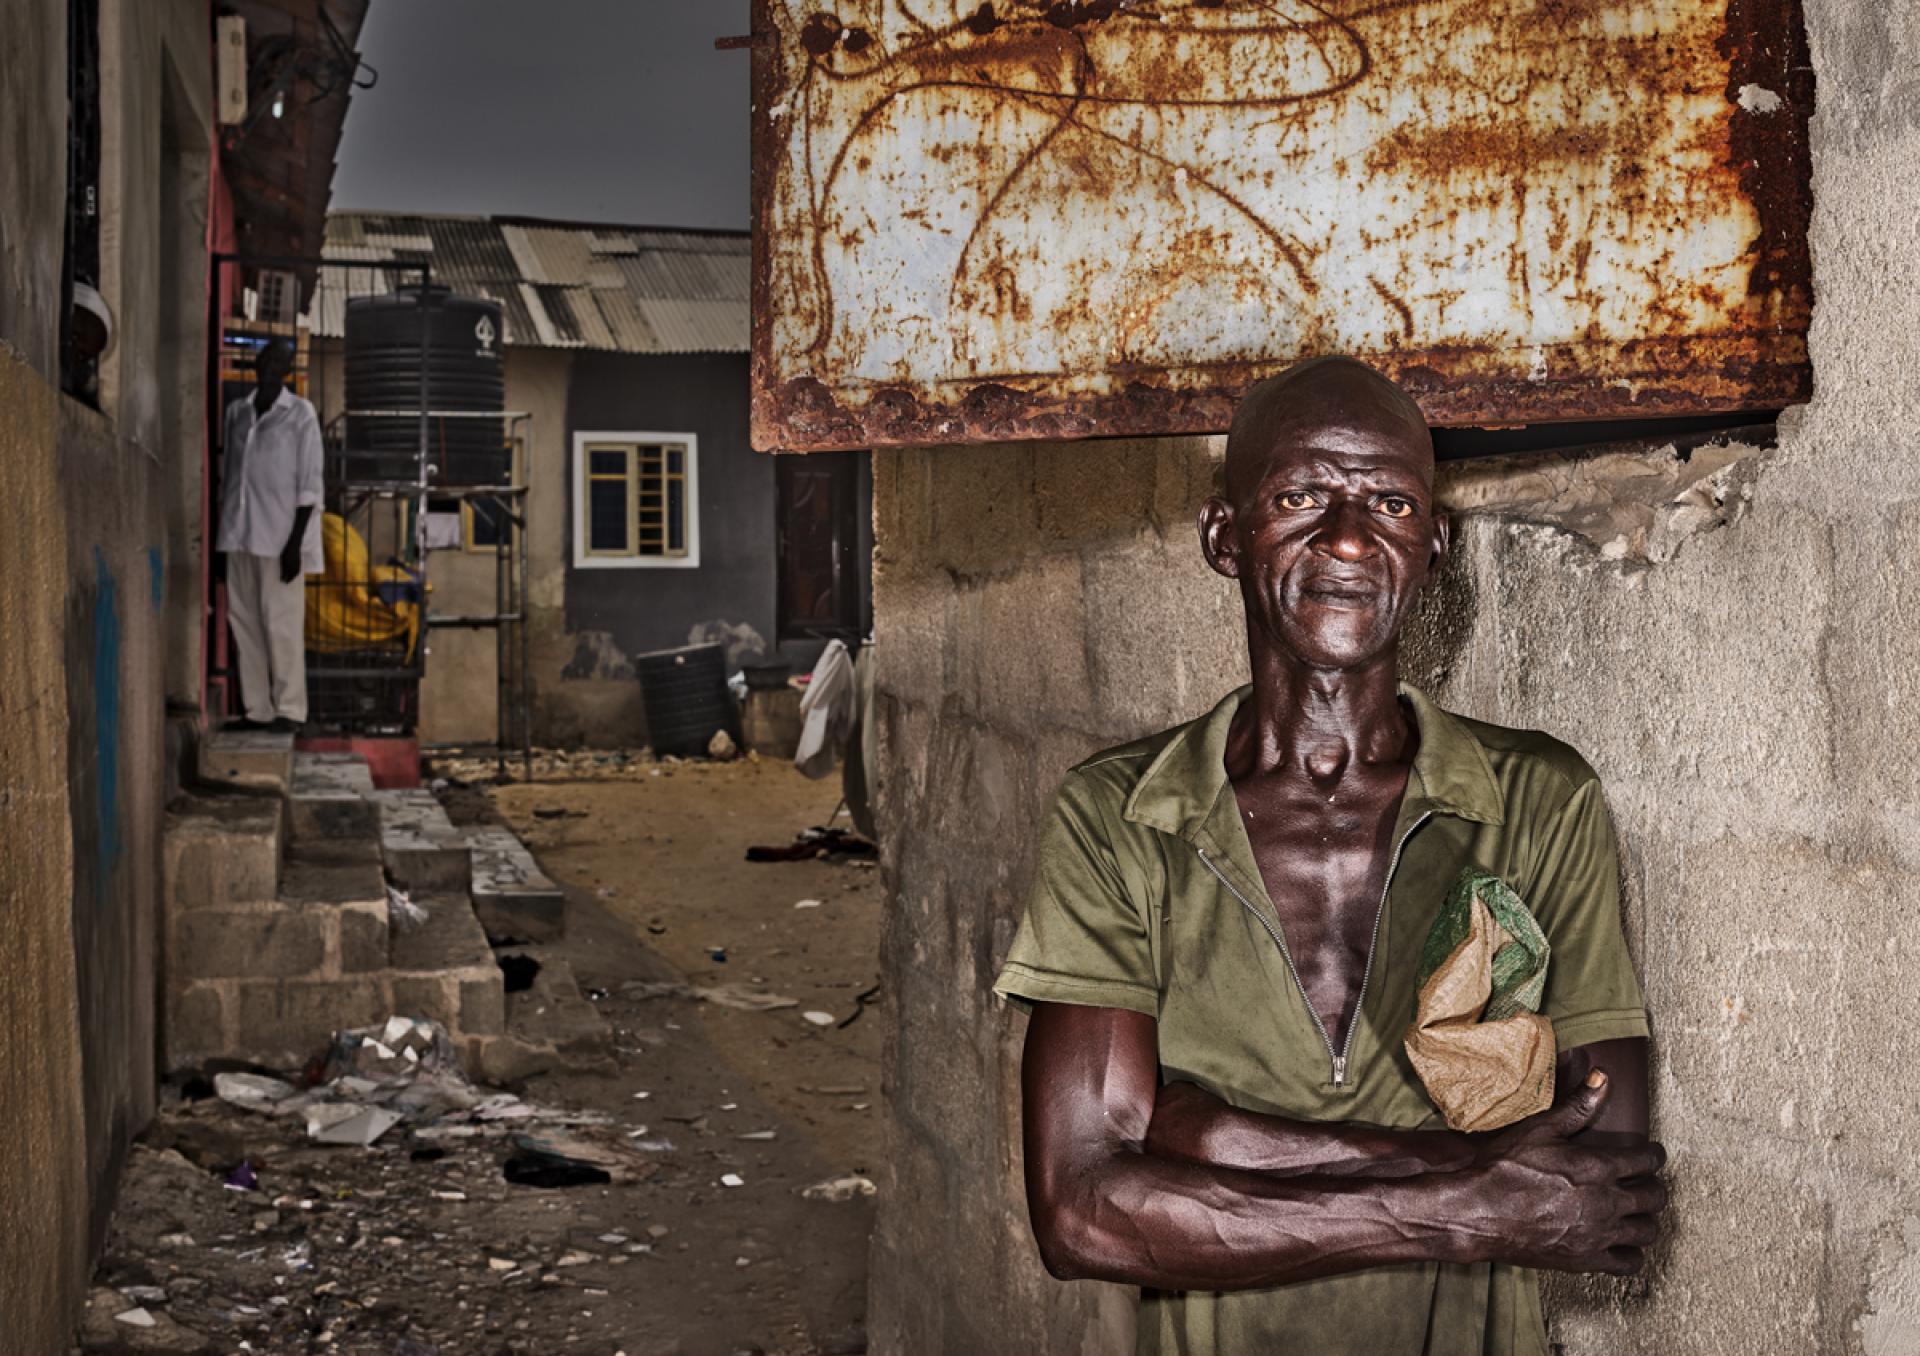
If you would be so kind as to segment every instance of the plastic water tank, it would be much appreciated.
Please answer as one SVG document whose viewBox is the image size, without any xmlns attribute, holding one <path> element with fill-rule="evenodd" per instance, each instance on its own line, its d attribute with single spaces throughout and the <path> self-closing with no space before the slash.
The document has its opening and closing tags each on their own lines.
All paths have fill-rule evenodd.
<svg viewBox="0 0 1920 1356">
<path fill-rule="evenodd" d="M 444 286 L 415 284 L 382 296 L 353 298 L 347 302 L 345 326 L 345 393 L 348 410 L 384 412 L 373 415 L 348 415 L 344 471 L 349 481 L 418 481 L 420 472 L 422 398 L 433 415 L 426 422 L 428 479 L 430 484 L 460 486 L 507 484 L 512 464 L 501 418 L 471 417 L 504 410 L 504 374 L 501 309 L 494 301 L 457 295 Z"/>
</svg>

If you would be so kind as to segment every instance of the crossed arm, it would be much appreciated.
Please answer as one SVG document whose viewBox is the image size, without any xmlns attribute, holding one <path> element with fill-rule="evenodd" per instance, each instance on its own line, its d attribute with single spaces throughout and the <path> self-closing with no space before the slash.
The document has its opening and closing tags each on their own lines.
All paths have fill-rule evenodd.
<svg viewBox="0 0 1920 1356">
<path fill-rule="evenodd" d="M 1657 1175 L 1666 1155 L 1647 1136 L 1645 1041 L 1604 1041 L 1563 1054 L 1558 1074 L 1566 1094 L 1553 1109 L 1489 1135 L 1387 1130 L 1297 1121 L 1236 1110 L 1188 1083 L 1161 1088 L 1154 1018 L 1120 1009 L 1041 1003 L 1033 1008 L 1022 1068 L 1027 1195 L 1035 1234 L 1048 1270 L 1062 1279 L 1105 1279 L 1163 1289 L 1232 1289 L 1274 1285 L 1397 1262 L 1495 1260 L 1528 1266 L 1625 1274 L 1638 1270 L 1667 1197 Z"/>
</svg>

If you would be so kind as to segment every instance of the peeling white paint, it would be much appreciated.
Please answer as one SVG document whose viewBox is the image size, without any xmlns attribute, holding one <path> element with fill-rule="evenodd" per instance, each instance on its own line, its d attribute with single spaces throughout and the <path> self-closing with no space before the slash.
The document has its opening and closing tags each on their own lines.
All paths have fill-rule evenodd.
<svg viewBox="0 0 1920 1356">
<path fill-rule="evenodd" d="M 1898 1246 L 1884 1247 L 1868 1293 L 1868 1308 L 1856 1322 L 1865 1356 L 1909 1356 L 1920 1349 L 1920 1217 L 1907 1217 Z"/>
</svg>

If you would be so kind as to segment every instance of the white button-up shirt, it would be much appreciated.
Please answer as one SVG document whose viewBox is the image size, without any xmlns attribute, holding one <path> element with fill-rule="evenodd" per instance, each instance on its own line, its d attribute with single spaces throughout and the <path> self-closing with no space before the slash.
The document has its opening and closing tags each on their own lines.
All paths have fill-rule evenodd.
<svg viewBox="0 0 1920 1356">
<path fill-rule="evenodd" d="M 302 544 L 301 567 L 306 574 L 322 571 L 321 514 L 323 501 L 322 440 L 318 419 L 310 402 L 284 388 L 264 416 L 257 415 L 252 396 L 235 401 L 226 411 L 221 507 L 217 550 L 278 558 L 287 543 L 299 506 L 313 507 Z"/>
</svg>

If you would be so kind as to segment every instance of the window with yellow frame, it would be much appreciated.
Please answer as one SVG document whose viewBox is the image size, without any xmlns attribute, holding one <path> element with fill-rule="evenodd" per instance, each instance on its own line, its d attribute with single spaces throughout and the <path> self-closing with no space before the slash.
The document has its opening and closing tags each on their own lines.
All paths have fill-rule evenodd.
<svg viewBox="0 0 1920 1356">
<path fill-rule="evenodd" d="M 697 499 L 697 437 L 688 433 L 576 433 L 574 441 L 574 564 L 576 568 L 691 567 L 699 562 Z"/>
</svg>

